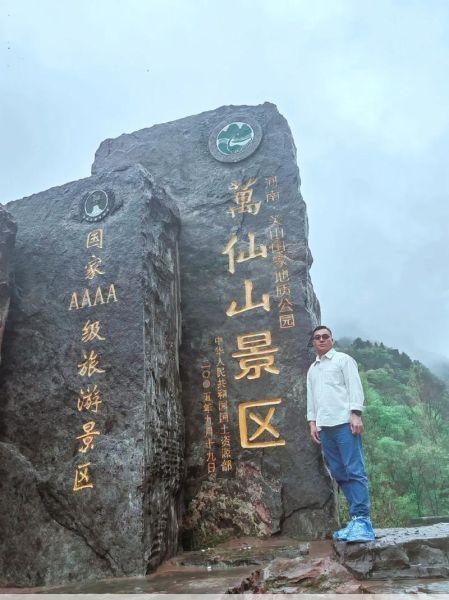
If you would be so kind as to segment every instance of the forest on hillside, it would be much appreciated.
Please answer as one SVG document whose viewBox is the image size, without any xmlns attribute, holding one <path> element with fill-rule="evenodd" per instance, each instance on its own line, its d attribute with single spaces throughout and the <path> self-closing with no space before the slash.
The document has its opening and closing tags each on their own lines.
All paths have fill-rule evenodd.
<svg viewBox="0 0 449 600">
<path fill-rule="evenodd" d="M 336 349 L 347 353 L 357 361 L 365 393 L 364 426 L 364 448 L 371 493 L 373 524 L 378 527 L 406 526 L 410 518 L 434 515 L 449 515 L 449 392 L 446 384 L 421 363 L 412 359 L 406 354 L 379 343 L 372 343 L 358 338 L 353 341 L 343 338 L 335 345 Z M 346 502 L 340 501 L 342 519 L 347 520 Z"/>
</svg>

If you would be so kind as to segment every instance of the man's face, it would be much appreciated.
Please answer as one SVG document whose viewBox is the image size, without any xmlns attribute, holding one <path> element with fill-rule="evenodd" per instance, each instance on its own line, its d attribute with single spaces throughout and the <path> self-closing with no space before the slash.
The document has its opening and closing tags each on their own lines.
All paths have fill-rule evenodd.
<svg viewBox="0 0 449 600">
<path fill-rule="evenodd" d="M 316 331 L 313 336 L 313 346 L 318 355 L 321 356 L 327 353 L 333 346 L 333 341 L 332 337 L 330 333 L 325 327 Z"/>
</svg>

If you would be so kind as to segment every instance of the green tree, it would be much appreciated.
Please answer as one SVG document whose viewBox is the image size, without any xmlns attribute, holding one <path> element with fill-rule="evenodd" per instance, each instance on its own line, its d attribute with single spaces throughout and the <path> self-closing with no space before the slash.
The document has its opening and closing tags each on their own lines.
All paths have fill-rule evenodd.
<svg viewBox="0 0 449 600">
<path fill-rule="evenodd" d="M 373 518 L 377 526 L 398 526 L 407 524 L 411 517 L 440 514 L 449 514 L 449 394 L 445 383 L 437 377 L 418 361 L 412 361 L 407 354 L 387 347 L 382 343 L 373 343 L 356 338 L 352 343 L 349 338 L 344 338 L 345 344 L 337 342 L 337 348 L 353 356 L 358 363 L 365 394 L 365 424 L 364 445 L 371 492 Z M 341 503 L 343 516 L 345 512 L 345 503 Z"/>
</svg>

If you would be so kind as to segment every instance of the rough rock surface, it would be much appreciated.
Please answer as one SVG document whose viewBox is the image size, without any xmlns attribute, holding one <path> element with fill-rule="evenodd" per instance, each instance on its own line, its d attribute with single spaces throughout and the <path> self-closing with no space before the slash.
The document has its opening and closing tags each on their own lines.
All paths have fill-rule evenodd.
<svg viewBox="0 0 449 600">
<path fill-rule="evenodd" d="M 179 326 L 178 240 L 179 224 L 176 207 L 141 166 L 78 181 L 8 204 L 8 209 L 19 224 L 15 257 L 15 294 L 11 301 L 0 376 L 0 580 L 3 585 L 40 585 L 126 575 L 143 575 L 176 551 L 183 450 L 183 423 L 178 366 Z M 109 213 L 102 221 L 88 222 L 81 219 L 81 209 L 92 190 L 107 190 Z M 99 208 L 89 204 L 90 215 L 96 216 Z"/>
<path fill-rule="evenodd" d="M 167 562 L 166 566 L 203 566 L 215 568 L 223 567 L 232 568 L 248 565 L 265 565 L 276 558 L 292 558 L 309 555 L 310 544 L 293 539 L 275 536 L 262 539 L 258 538 L 244 537 L 228 541 L 211 548 L 203 548 L 197 551 L 187 551 L 178 554 Z"/>
<path fill-rule="evenodd" d="M 1 347 L 9 308 L 11 292 L 11 278 L 12 280 L 11 264 L 17 227 L 10 214 L 0 204 L 0 362 L 1 360 Z"/>
<path fill-rule="evenodd" d="M 449 577 L 449 523 L 413 528 L 400 528 L 380 529 L 376 530 L 376 541 L 362 544 L 347 544 L 343 542 L 334 543 L 337 554 L 341 563 L 351 571 L 356 577 L 365 579 L 391 579 Z"/>
<path fill-rule="evenodd" d="M 192 594 L 192 600 L 202 594 L 244 593 L 248 592 L 293 593 L 362 593 L 367 594 L 416 593 L 449 593 L 449 578 L 400 578 L 359 580 L 349 570 L 338 563 L 331 540 L 304 542 L 278 536 L 263 539 L 247 537 L 229 540 L 212 548 L 203 548 L 198 551 L 185 551 L 164 562 L 155 572 L 143 577 L 109 578 L 94 582 L 74 583 L 65 586 L 38 588 L 0 588 L 0 594 L 20 592 L 25 593 L 100 593 L 104 594 L 119 593 L 138 593 L 143 594 L 172 593 Z"/>
<path fill-rule="evenodd" d="M 303 557 L 298 557 L 293 559 L 277 558 L 262 570 L 256 571 L 245 581 L 230 592 L 233 593 L 242 593 L 249 592 L 259 594 L 272 593 L 286 594 L 297 593 L 334 593 L 345 594 L 362 592 L 360 584 L 348 570 L 342 565 L 328 557 L 322 557 L 308 560 Z"/>
<path fill-rule="evenodd" d="M 187 506 L 182 540 L 185 548 L 209 545 L 233 535 L 269 535 L 277 532 L 307 538 L 323 537 L 337 527 L 332 486 L 323 465 L 320 452 L 310 441 L 305 416 L 305 373 L 311 361 L 308 337 L 319 319 L 319 307 L 309 275 L 312 258 L 307 244 L 308 228 L 305 204 L 301 196 L 295 146 L 288 124 L 271 103 L 256 106 L 230 106 L 142 130 L 102 143 L 96 154 L 92 173 L 107 173 L 139 162 L 154 174 L 156 182 L 169 190 L 180 209 L 182 223 L 180 248 L 183 328 L 181 371 L 186 429 L 187 479 L 184 492 Z M 258 148 L 242 161 L 220 162 L 209 152 L 209 139 L 222 123 L 253 122 L 255 131 L 259 126 L 263 136 Z M 245 371 L 237 352 L 252 352 L 255 365 L 265 361 L 256 352 L 272 350 L 272 370 Z M 234 315 L 229 313 L 252 305 L 260 305 Z M 245 305 L 245 292 L 252 300 Z M 263 402 L 259 405 L 244 405 L 248 402 Z"/>
</svg>

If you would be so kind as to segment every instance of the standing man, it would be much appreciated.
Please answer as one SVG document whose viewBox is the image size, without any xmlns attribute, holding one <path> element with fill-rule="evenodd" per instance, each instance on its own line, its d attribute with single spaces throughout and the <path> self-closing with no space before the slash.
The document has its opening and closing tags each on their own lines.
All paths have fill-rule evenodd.
<svg viewBox="0 0 449 600">
<path fill-rule="evenodd" d="M 375 536 L 370 517 L 370 500 L 361 437 L 363 430 L 362 414 L 364 399 L 363 390 L 356 362 L 349 355 L 333 350 L 332 331 L 327 327 L 322 325 L 314 329 L 312 336 L 313 346 L 317 354 L 316 359 L 309 369 L 307 375 L 307 417 L 313 442 L 321 445 L 332 475 L 342 490 L 348 503 L 351 520 L 346 527 L 332 534 L 335 540 L 354 542 L 374 541 Z"/>
</svg>

